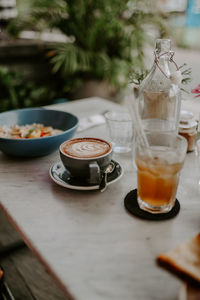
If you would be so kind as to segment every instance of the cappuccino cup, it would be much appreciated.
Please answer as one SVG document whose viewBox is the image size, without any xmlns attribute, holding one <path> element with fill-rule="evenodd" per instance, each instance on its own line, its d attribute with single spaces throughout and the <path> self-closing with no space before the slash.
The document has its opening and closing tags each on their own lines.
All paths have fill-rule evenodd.
<svg viewBox="0 0 200 300">
<path fill-rule="evenodd" d="M 82 180 L 90 184 L 99 184 L 103 173 L 107 167 L 110 163 L 112 158 L 112 152 L 113 152 L 111 143 L 105 140 L 97 138 L 87 137 L 82 138 L 76 138 L 68 140 L 64 142 L 60 145 L 59 151 L 61 160 L 66 169 L 70 172 L 71 176 L 80 180 Z"/>
</svg>

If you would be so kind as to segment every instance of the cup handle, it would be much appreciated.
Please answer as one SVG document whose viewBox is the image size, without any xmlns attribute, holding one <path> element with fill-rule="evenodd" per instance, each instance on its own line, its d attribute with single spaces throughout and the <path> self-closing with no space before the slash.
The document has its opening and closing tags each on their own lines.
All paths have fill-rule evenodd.
<svg viewBox="0 0 200 300">
<path fill-rule="evenodd" d="M 95 184 L 99 183 L 100 179 L 100 168 L 97 162 L 95 161 L 94 161 L 90 163 L 89 166 L 89 183 L 91 184 Z"/>
</svg>

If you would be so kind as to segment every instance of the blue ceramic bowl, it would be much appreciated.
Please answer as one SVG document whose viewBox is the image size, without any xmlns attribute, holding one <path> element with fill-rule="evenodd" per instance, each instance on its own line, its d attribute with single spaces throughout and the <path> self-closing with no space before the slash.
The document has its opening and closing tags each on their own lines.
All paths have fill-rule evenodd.
<svg viewBox="0 0 200 300">
<path fill-rule="evenodd" d="M 9 111 L 0 114 L 0 126 L 6 125 L 10 127 L 11 126 L 16 124 L 19 125 L 24 125 L 29 124 L 38 123 L 42 124 L 46 126 L 51 126 L 55 129 L 63 130 L 63 132 L 57 135 L 46 137 L 37 138 L 29 139 L 22 139 L 0 138 L 0 150 L 5 153 L 9 155 L 25 157 L 31 157 L 42 156 L 47 155 L 57 150 L 62 142 L 71 138 L 74 134 L 78 126 L 78 118 L 72 114 L 67 112 L 60 111 L 41 108 L 29 108 L 25 109 L 21 109 Z"/>
</svg>

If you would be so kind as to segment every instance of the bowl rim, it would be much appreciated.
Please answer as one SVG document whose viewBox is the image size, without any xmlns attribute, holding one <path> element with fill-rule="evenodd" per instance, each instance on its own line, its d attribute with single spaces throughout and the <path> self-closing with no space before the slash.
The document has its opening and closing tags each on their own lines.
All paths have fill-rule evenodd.
<svg viewBox="0 0 200 300">
<path fill-rule="evenodd" d="M 42 140 L 47 139 L 53 138 L 54 137 L 58 137 L 64 134 L 74 130 L 78 127 L 79 123 L 79 120 L 77 116 L 69 112 L 60 110 L 50 109 L 43 107 L 36 107 L 32 108 L 26 108 L 11 110 L 0 113 L 0 118 L 2 114 L 6 114 L 11 112 L 26 111 L 31 111 L 36 110 L 34 111 L 40 110 L 51 111 L 55 112 L 64 113 L 71 116 L 75 118 L 76 124 L 72 127 L 55 135 L 51 136 L 42 137 Z M 37 138 L 24 138 L 16 139 L 12 138 L 0 137 L 0 141 L 24 141 L 28 142 L 33 141 L 41 141 L 41 137 Z"/>
</svg>

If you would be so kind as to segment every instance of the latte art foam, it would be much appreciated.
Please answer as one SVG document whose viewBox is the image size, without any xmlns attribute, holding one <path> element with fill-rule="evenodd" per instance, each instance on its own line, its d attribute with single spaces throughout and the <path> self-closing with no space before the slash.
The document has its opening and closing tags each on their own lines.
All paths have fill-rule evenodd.
<svg viewBox="0 0 200 300">
<path fill-rule="evenodd" d="M 109 144 L 99 139 L 88 139 L 85 138 L 81 139 L 75 139 L 71 141 L 66 143 L 63 147 L 63 151 L 68 155 L 81 158 L 89 158 L 101 156 L 105 154 L 110 151 L 111 148 Z"/>
</svg>

